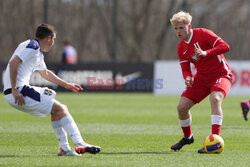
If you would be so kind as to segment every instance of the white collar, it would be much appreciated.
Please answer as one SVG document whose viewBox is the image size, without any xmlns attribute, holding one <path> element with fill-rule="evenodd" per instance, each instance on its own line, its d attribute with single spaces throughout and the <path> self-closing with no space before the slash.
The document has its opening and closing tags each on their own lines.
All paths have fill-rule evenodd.
<svg viewBox="0 0 250 167">
<path fill-rule="evenodd" d="M 189 41 L 186 41 L 184 40 L 185 43 L 189 44 L 192 38 L 193 34 L 193 30 L 192 29 L 190 30 L 191 34 L 188 40 Z"/>
</svg>

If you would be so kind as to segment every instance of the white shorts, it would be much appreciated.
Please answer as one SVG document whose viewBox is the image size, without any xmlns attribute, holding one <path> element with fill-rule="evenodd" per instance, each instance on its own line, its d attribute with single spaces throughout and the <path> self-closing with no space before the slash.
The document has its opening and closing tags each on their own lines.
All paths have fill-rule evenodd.
<svg viewBox="0 0 250 167">
<path fill-rule="evenodd" d="M 54 103 L 54 99 L 56 95 L 56 92 L 53 90 L 46 87 L 42 87 L 28 86 L 25 85 L 25 86 L 18 88 L 20 92 L 23 91 L 22 93 L 24 96 L 24 98 L 25 104 L 21 106 L 16 104 L 15 105 L 15 100 L 12 94 L 5 95 L 5 98 L 8 103 L 15 108 L 19 110 L 30 114 L 41 118 L 44 118 L 51 113 L 52 108 Z"/>
</svg>

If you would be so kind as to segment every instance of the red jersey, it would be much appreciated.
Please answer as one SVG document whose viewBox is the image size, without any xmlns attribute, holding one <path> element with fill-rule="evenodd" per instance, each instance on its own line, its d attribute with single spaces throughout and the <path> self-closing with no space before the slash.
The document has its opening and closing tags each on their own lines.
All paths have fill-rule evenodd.
<svg viewBox="0 0 250 167">
<path fill-rule="evenodd" d="M 190 67 L 190 63 L 194 64 L 197 71 L 196 76 L 208 79 L 220 76 L 225 76 L 231 79 L 231 71 L 223 54 L 224 53 L 230 51 L 229 45 L 219 37 L 211 31 L 203 28 L 199 28 L 195 29 L 191 29 L 191 33 L 188 43 L 182 40 L 178 45 L 178 55 L 180 62 L 184 79 L 188 76 L 192 76 Z M 207 57 L 199 56 L 195 55 L 195 48 L 199 48 L 207 52 Z"/>
</svg>

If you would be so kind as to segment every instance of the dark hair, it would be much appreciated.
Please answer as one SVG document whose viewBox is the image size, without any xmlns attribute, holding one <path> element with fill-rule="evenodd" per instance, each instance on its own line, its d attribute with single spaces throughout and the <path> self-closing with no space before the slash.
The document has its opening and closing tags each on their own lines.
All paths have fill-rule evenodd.
<svg viewBox="0 0 250 167">
<path fill-rule="evenodd" d="M 54 35 L 55 32 L 56 34 L 56 30 L 52 25 L 48 24 L 41 24 L 37 27 L 36 32 L 36 38 L 43 39 L 49 36 L 53 37 Z"/>
</svg>

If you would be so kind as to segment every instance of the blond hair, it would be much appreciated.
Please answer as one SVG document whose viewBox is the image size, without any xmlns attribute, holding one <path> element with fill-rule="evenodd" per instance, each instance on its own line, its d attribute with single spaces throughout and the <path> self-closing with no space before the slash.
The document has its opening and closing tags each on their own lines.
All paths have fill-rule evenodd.
<svg viewBox="0 0 250 167">
<path fill-rule="evenodd" d="M 177 13 L 173 15 L 173 16 L 170 20 L 171 24 L 174 26 L 178 23 L 191 24 L 192 18 L 192 17 L 189 13 L 181 11 Z"/>
</svg>

